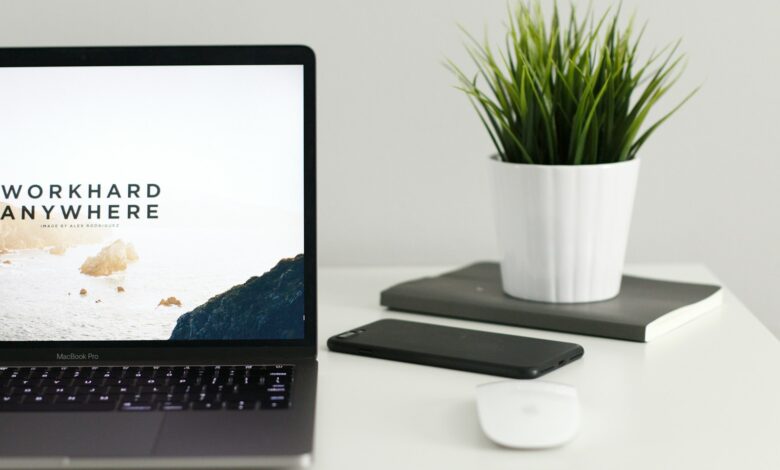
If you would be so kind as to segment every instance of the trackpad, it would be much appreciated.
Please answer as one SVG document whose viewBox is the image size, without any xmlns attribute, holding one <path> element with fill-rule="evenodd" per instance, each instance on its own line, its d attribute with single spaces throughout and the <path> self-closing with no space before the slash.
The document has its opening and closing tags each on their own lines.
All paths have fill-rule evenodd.
<svg viewBox="0 0 780 470">
<path fill-rule="evenodd" d="M 295 455 L 308 452 L 305 428 L 300 422 L 296 422 L 293 410 L 280 410 L 278 411 L 257 411 L 243 412 L 213 411 L 168 413 L 159 436 L 155 452 L 156 456 L 165 457 L 188 456 L 220 456 Z"/>
<path fill-rule="evenodd" d="M 25 413 L 0 413 L 0 455 L 7 457 L 36 456 L 65 457 L 130 457 L 151 455 L 165 413 L 95 412 L 67 412 Z"/>
</svg>

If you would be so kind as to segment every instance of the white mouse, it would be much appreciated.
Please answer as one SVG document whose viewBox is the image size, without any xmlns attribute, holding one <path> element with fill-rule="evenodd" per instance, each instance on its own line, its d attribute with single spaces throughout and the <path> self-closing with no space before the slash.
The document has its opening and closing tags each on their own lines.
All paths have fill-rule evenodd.
<svg viewBox="0 0 780 470">
<path fill-rule="evenodd" d="M 477 385 L 477 406 L 480 424 L 487 437 L 501 446 L 525 449 L 536 449 L 560 446 L 571 440 L 576 434 L 579 424 L 579 403 L 576 389 L 572 386 L 548 382 L 523 380 L 510 380 Z"/>
</svg>

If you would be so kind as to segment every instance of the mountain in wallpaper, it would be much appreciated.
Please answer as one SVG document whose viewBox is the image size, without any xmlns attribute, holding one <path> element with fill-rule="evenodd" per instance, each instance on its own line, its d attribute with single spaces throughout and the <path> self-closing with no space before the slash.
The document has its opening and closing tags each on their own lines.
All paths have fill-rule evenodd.
<svg viewBox="0 0 780 470">
<path fill-rule="evenodd" d="M 204 304 L 179 317 L 170 337 L 171 340 L 264 339 L 296 339 L 304 337 L 304 255 L 300 254 L 293 258 L 282 259 L 276 266 L 261 276 L 251 278 L 245 283 L 213 297 Z"/>
</svg>

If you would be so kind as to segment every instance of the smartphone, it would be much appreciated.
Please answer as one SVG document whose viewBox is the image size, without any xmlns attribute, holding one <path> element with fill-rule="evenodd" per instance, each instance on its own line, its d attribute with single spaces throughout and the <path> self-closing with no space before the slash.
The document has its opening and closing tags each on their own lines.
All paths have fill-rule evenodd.
<svg viewBox="0 0 780 470">
<path fill-rule="evenodd" d="M 487 332 L 391 319 L 385 319 L 362 326 L 331 337 L 327 343 L 329 350 L 345 353 L 439 367 L 521 379 L 534 379 L 578 359 L 583 356 L 585 350 L 578 344 Z"/>
</svg>

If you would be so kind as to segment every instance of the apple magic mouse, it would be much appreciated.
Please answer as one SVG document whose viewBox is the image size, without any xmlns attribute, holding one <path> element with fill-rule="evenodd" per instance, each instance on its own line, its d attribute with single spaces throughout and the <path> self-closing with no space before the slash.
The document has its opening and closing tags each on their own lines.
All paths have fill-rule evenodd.
<svg viewBox="0 0 780 470">
<path fill-rule="evenodd" d="M 486 436 L 499 445 L 513 448 L 528 449 L 536 449 L 560 446 L 571 440 L 576 434 L 579 424 L 580 415 L 577 391 L 573 386 L 549 382 L 522 380 L 510 380 L 477 385 L 477 406 L 480 424 Z"/>
</svg>

